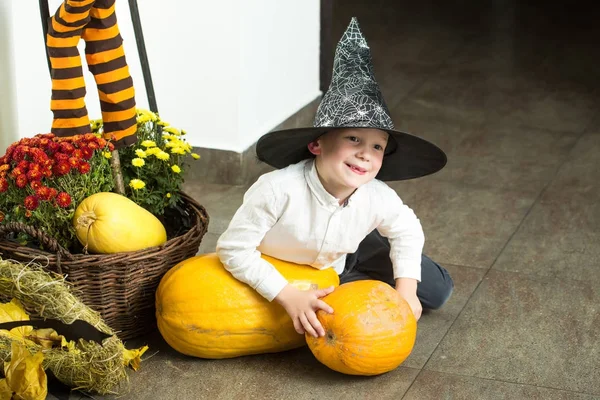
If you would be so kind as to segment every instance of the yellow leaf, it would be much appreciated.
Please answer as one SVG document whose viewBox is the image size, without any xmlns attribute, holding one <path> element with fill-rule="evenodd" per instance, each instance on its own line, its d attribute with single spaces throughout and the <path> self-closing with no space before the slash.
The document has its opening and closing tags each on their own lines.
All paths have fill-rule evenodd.
<svg viewBox="0 0 600 400">
<path fill-rule="evenodd" d="M 77 349 L 77 345 L 75 341 L 67 341 L 65 345 L 67 349 L 68 352 L 71 353 L 77 354 L 81 353 L 81 351 L 78 347 Z"/>
<path fill-rule="evenodd" d="M 34 330 L 26 337 L 30 340 L 40 345 L 45 349 L 49 349 L 53 347 L 63 347 L 67 345 L 67 342 L 64 336 L 58 334 L 54 329 L 50 328 L 45 328 L 43 329 Z"/>
<path fill-rule="evenodd" d="M 12 302 L 0 304 L 0 323 L 6 322 L 28 320 L 30 319 L 28 315 L 21 304 L 18 300 L 13 298 L 11 301 Z M 22 326 L 10 330 L 9 334 L 13 337 L 22 339 L 30 333 L 34 329 L 30 326 Z M 7 332 L 7 330 L 0 330 L 0 332 Z"/>
<path fill-rule="evenodd" d="M 140 365 L 141 361 L 141 357 L 145 352 L 148 348 L 148 346 L 143 346 L 143 347 L 136 349 L 131 350 L 124 348 L 123 352 L 124 364 L 126 366 L 131 366 L 136 372 Z"/>
<path fill-rule="evenodd" d="M 23 344 L 17 341 L 13 341 L 11 348 L 11 361 L 5 364 L 4 368 L 7 383 L 11 390 L 15 393 L 14 398 L 25 400 L 42 400 L 46 399 L 47 393 L 47 377 L 42 365 L 43 355 L 40 351 L 33 356 Z"/>
<path fill-rule="evenodd" d="M 5 378 L 0 380 L 0 400 L 11 400 L 13 392 L 8 385 L 7 381 Z"/>
</svg>

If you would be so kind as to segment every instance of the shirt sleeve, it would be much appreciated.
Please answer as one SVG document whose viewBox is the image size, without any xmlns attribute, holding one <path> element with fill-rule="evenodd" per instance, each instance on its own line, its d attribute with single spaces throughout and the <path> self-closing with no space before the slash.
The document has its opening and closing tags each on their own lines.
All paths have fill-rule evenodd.
<svg viewBox="0 0 600 400">
<path fill-rule="evenodd" d="M 281 290 L 289 283 L 275 268 L 272 264 L 262 258 L 260 253 L 257 249 L 266 234 L 277 221 L 279 216 L 277 197 L 272 185 L 269 181 L 261 178 L 246 192 L 242 204 L 233 217 L 227 229 L 218 239 L 216 250 L 218 256 L 226 269 L 237 279 L 249 285 L 268 301 L 272 301 Z"/>
<path fill-rule="evenodd" d="M 423 230 L 420 222 L 412 209 L 403 203 L 397 193 L 386 185 L 382 183 L 382 192 L 379 198 L 384 203 L 379 206 L 383 217 L 381 222 L 377 228 L 381 235 L 388 238 L 390 245 L 390 257 L 393 267 L 394 279 L 401 278 L 412 278 L 421 281 L 421 257 L 425 239 Z"/>
</svg>

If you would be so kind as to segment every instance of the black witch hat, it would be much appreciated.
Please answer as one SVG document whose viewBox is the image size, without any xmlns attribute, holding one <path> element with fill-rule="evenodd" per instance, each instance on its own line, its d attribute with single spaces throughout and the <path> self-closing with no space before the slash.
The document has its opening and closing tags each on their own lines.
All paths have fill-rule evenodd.
<svg viewBox="0 0 600 400">
<path fill-rule="evenodd" d="M 319 106 L 314 121 L 313 127 L 290 129 L 270 132 L 259 139 L 256 150 L 260 160 L 276 168 L 282 168 L 313 156 L 306 146 L 323 134 L 334 129 L 353 128 L 374 128 L 388 132 L 390 136 L 381 168 L 376 178 L 385 181 L 403 180 L 420 177 L 437 172 L 445 166 L 447 160 L 444 152 L 430 142 L 405 132 L 396 131 L 374 75 L 370 50 L 359 28 L 356 18 L 352 19 L 336 48 L 332 81 Z"/>
</svg>

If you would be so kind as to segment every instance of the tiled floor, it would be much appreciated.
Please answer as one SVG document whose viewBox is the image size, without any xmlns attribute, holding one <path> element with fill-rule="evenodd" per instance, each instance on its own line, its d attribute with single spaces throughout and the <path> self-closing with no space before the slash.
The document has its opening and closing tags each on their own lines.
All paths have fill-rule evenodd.
<svg viewBox="0 0 600 400">
<path fill-rule="evenodd" d="M 338 375 L 317 362 L 306 348 L 284 353 L 215 361 L 187 358 L 170 349 L 156 333 L 131 344 L 150 342 L 152 356 L 144 362 L 140 371 L 131 374 L 131 393 L 125 398 L 138 399 L 339 399 L 600 399 L 600 145 L 600 30 L 594 22 L 599 10 L 573 5 L 507 1 L 410 2 L 393 0 L 353 1 L 336 4 L 334 36 L 338 39 L 352 15 L 357 17 L 372 49 L 375 69 L 397 127 L 434 141 L 449 154 L 448 166 L 438 174 L 417 180 L 390 184 L 420 217 L 426 233 L 426 253 L 449 269 L 455 279 L 456 293 L 442 310 L 426 313 L 419 322 L 417 343 L 409 359 L 399 369 L 379 377 L 361 378 Z M 246 188 L 189 182 L 186 189 L 207 208 L 212 220 L 200 251 L 214 251 L 215 242 L 240 203 Z"/>
</svg>

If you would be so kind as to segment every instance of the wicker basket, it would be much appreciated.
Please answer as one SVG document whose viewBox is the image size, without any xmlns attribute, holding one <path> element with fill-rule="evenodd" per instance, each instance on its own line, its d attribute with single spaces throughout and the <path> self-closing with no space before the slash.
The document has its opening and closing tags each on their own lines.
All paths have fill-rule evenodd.
<svg viewBox="0 0 600 400">
<path fill-rule="evenodd" d="M 163 245 L 135 252 L 108 254 L 71 254 L 54 240 L 35 228 L 19 223 L 9 223 L 0 225 L 0 254 L 3 258 L 26 262 L 35 260 L 50 270 L 66 276 L 85 304 L 99 312 L 110 327 L 114 329 L 122 340 L 136 337 L 154 330 L 156 326 L 155 317 L 155 292 L 162 277 L 171 267 L 182 261 L 195 255 L 208 226 L 209 218 L 205 209 L 190 197 L 182 193 L 183 209 L 186 217 L 192 219 L 192 227 L 185 233 L 169 240 Z M 49 252 L 22 246 L 5 236 L 11 233 L 24 232 L 40 241 Z"/>
</svg>

